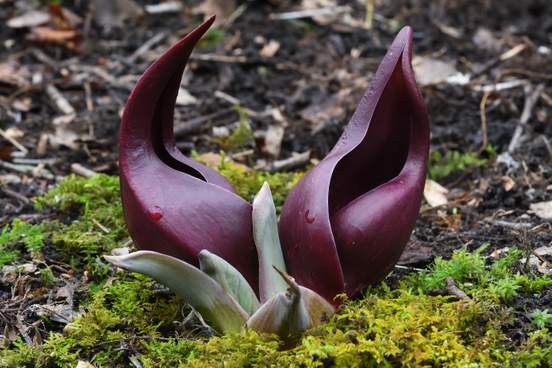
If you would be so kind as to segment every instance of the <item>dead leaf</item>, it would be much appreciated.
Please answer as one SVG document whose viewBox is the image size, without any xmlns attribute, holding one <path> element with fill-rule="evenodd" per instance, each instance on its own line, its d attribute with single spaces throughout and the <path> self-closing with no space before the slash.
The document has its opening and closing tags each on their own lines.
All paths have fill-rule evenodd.
<svg viewBox="0 0 552 368">
<path fill-rule="evenodd" d="M 505 247 L 503 248 L 497 249 L 493 251 L 490 255 L 491 258 L 495 260 L 497 260 L 501 258 L 506 254 L 507 254 L 510 249 L 509 247 Z"/>
<path fill-rule="evenodd" d="M 539 272 L 542 274 L 548 275 L 552 275 L 552 263 L 542 260 L 538 257 L 536 255 L 532 254 L 529 258 L 527 263 L 530 268 Z M 525 258 L 520 260 L 520 265 L 525 265 Z"/>
<path fill-rule="evenodd" d="M 416 265 L 421 266 L 427 264 L 435 257 L 432 246 L 423 245 L 421 242 L 416 241 L 410 241 L 407 245 L 402 254 L 398 262 L 399 265 Z"/>
<path fill-rule="evenodd" d="M 3 274 L 28 274 L 33 273 L 37 270 L 37 266 L 33 263 L 23 263 L 25 264 L 11 265 L 6 265 L 1 268 L 2 275 Z"/>
<path fill-rule="evenodd" d="M 72 149 L 76 150 L 80 146 L 77 141 L 79 140 L 80 136 L 74 129 L 71 124 L 75 118 L 75 115 L 65 115 L 57 117 L 53 119 L 52 124 L 55 128 L 55 132 L 53 134 L 49 134 L 49 143 L 52 147 L 56 148 L 60 146 L 65 146 Z"/>
<path fill-rule="evenodd" d="M 444 211 L 440 210 L 437 210 L 437 215 L 438 219 L 437 223 L 441 225 L 456 231 L 460 228 L 461 224 L 462 217 L 460 213 L 454 214 L 449 214 Z"/>
<path fill-rule="evenodd" d="M 39 317 L 47 317 L 52 320 L 66 325 L 82 314 L 82 311 L 74 311 L 71 305 L 65 304 L 57 304 L 53 305 L 49 304 L 45 304 L 41 305 L 36 304 L 30 306 L 29 309 Z"/>
<path fill-rule="evenodd" d="M 472 38 L 472 42 L 479 48 L 491 51 L 497 52 L 501 49 L 503 45 L 503 41 L 496 37 L 494 35 L 488 28 L 479 27 Z"/>
<path fill-rule="evenodd" d="M 530 204 L 530 211 L 540 218 L 546 220 L 552 220 L 552 201 L 548 201 L 544 202 L 541 202 Z"/>
<path fill-rule="evenodd" d="M 429 57 L 419 56 L 414 58 L 413 62 L 412 62 L 416 77 L 417 83 L 422 86 L 426 86 L 438 84 L 446 82 L 448 78 L 458 74 L 457 70 L 452 63 L 436 59 Z"/>
<path fill-rule="evenodd" d="M 48 23 L 50 20 L 50 15 L 46 12 L 40 11 L 36 11 L 32 10 L 34 11 L 29 11 L 19 16 L 14 17 L 9 19 L 6 23 L 7 26 L 11 28 L 23 28 L 30 27 L 28 28 L 39 26 Z"/>
<path fill-rule="evenodd" d="M 538 257 L 547 261 L 552 262 L 552 246 L 541 246 L 541 247 L 534 249 L 533 253 Z"/>
<path fill-rule="evenodd" d="M 344 99 L 350 95 L 352 89 L 345 89 L 336 94 L 328 96 L 320 101 L 315 101 L 310 105 L 301 111 L 300 114 L 301 118 L 310 123 L 313 131 L 316 131 L 326 123 L 333 119 L 339 121 L 344 117 L 345 113 L 344 104 L 342 103 Z"/>
<path fill-rule="evenodd" d="M 511 191 L 515 186 L 515 182 L 511 177 L 507 176 L 503 176 L 499 179 L 501 179 L 503 186 L 504 190 L 507 192 Z"/>
<path fill-rule="evenodd" d="M 75 368 L 95 368 L 95 366 L 89 362 L 85 361 L 79 360 Z"/>
<path fill-rule="evenodd" d="M 115 28 L 123 28 L 125 20 L 144 15 L 143 14 L 143 10 L 137 3 L 132 0 L 93 0 L 93 7 L 94 19 L 97 25 L 98 25 L 108 32 Z"/>
<path fill-rule="evenodd" d="M 80 39 L 81 36 L 79 31 L 72 29 L 67 29 L 63 30 L 40 26 L 32 28 L 30 33 L 27 35 L 27 39 L 36 42 L 48 43 L 52 44 L 56 44 L 64 46 L 70 49 L 77 49 L 77 43 Z"/>
<path fill-rule="evenodd" d="M 440 206 L 445 205 L 449 202 L 446 195 L 449 190 L 442 186 L 437 182 L 427 178 L 424 188 L 424 197 L 426 201 L 432 208 Z"/>
<path fill-rule="evenodd" d="M 334 0 L 302 0 L 300 5 L 301 10 L 316 10 L 326 8 L 337 8 L 339 4 Z M 313 16 L 312 19 L 317 23 L 321 25 L 327 25 L 335 22 L 343 15 L 339 12 L 328 12 L 328 14 L 322 15 Z"/>
<path fill-rule="evenodd" d="M 236 0 L 205 0 L 200 4 L 193 8 L 193 14 L 202 14 L 206 17 L 216 15 L 215 24 L 216 25 L 224 24 L 236 10 Z"/>
<path fill-rule="evenodd" d="M 14 100 L 12 104 L 13 108 L 23 112 L 28 112 L 31 108 L 32 103 L 32 99 L 29 97 L 21 97 L 23 98 L 18 98 Z"/>
<path fill-rule="evenodd" d="M 22 66 L 14 61 L 10 60 L 6 62 L 0 63 L 0 82 L 19 87 L 24 88 L 30 85 L 31 72 L 29 70 L 26 66 Z"/>
<path fill-rule="evenodd" d="M 181 87 L 182 88 L 179 88 L 177 97 L 176 101 L 176 105 L 181 106 L 193 105 L 197 103 L 197 98 L 192 95 L 191 95 L 189 91 Z"/>
</svg>

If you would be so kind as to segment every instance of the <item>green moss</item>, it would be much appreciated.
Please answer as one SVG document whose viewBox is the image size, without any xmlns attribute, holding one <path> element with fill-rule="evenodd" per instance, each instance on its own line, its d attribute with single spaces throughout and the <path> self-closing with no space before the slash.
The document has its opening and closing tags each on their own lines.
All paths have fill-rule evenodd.
<svg viewBox="0 0 552 368">
<path fill-rule="evenodd" d="M 173 295 L 168 296 L 153 292 L 153 280 L 141 275 L 122 273 L 120 279 L 94 293 L 85 305 L 86 312 L 65 327 L 64 333 L 51 333 L 43 345 L 32 348 L 20 341 L 13 342 L 11 349 L 0 353 L 0 367 L 42 367 L 75 366 L 78 359 L 88 359 L 97 367 L 128 367 L 127 355 L 121 349 L 122 344 L 136 345 L 138 350 L 155 350 L 150 341 L 160 337 L 162 330 L 174 330 L 177 337 L 174 321 L 182 320 L 182 314 L 187 308 Z"/>
<path fill-rule="evenodd" d="M 204 48 L 214 47 L 223 42 L 226 36 L 225 30 L 221 28 L 214 27 L 209 29 L 199 42 L 197 47 Z"/>
<path fill-rule="evenodd" d="M 545 310 L 536 309 L 536 310 L 532 312 L 530 316 L 532 320 L 533 323 L 539 328 L 552 327 L 552 314 Z"/>
<path fill-rule="evenodd" d="M 249 124 L 249 118 L 247 112 L 239 105 L 235 105 L 234 108 L 239 116 L 239 121 L 238 126 L 229 136 L 225 137 L 216 137 L 212 139 L 214 143 L 218 144 L 220 148 L 226 151 L 232 151 L 245 148 L 247 146 L 252 144 L 254 139 L 253 133 Z"/>
<path fill-rule="evenodd" d="M 500 302 L 509 302 L 520 293 L 538 293 L 545 287 L 552 284 L 552 279 L 547 276 L 535 276 L 520 273 L 517 266 L 520 265 L 520 261 L 523 256 L 523 251 L 517 248 L 510 249 L 506 256 L 488 266 L 487 259 L 481 254 L 488 246 L 484 245 L 471 254 L 464 248 L 454 252 L 451 260 L 445 260 L 437 257 L 433 266 L 428 271 L 407 279 L 409 285 L 417 288 L 422 292 L 427 292 L 445 287 L 445 277 L 452 277 L 462 290 L 481 300 L 491 299 Z"/>
<path fill-rule="evenodd" d="M 534 324 L 526 326 L 527 337 L 515 341 L 504 335 L 516 314 L 511 312 L 513 295 L 540 293 L 552 283 L 551 278 L 524 273 L 520 260 L 525 256 L 523 251 L 513 248 L 501 259 L 492 261 L 484 255 L 485 247 L 472 252 L 461 249 L 448 260 L 438 258 L 428 270 L 405 277 L 395 288 L 382 284 L 367 291 L 365 296 L 359 300 L 346 302 L 328 323 L 310 331 L 293 348 L 285 349 L 275 336 L 260 335 L 252 331 L 209 338 L 185 327 L 180 323 L 189 310 L 176 297 L 155 291 L 155 283 L 147 277 L 123 272 L 112 274 L 106 266 L 102 277 L 89 284 L 89 297 L 81 305 L 84 313 L 64 328 L 63 332 L 51 332 L 41 345 L 31 346 L 18 339 L 0 350 L 0 367 L 75 367 L 78 360 L 90 361 L 96 367 L 131 367 L 130 356 L 138 359 L 145 368 L 178 367 L 265 367 L 395 367 L 400 366 L 455 367 L 546 367 L 552 365 L 550 310 L 526 310 Z M 49 238 L 55 250 L 69 258 L 73 251 L 73 262 L 86 268 L 101 267 L 97 258 L 126 238 L 120 203 L 117 178 L 103 176 L 90 179 L 69 177 L 36 202 L 41 209 L 71 213 L 68 218 L 42 224 L 46 244 Z M 271 174 L 245 170 L 242 166 L 223 160 L 216 166 L 235 186 L 240 194 L 250 200 L 265 179 L 270 182 L 278 205 L 302 173 Z M 450 276 L 470 297 L 470 301 L 458 301 L 449 296 L 436 296 L 431 292 L 444 286 L 444 279 Z M 110 229 L 111 235 L 97 226 L 93 219 Z M 50 273 L 44 270 L 44 283 L 51 282 Z M 71 236 L 59 235 L 69 230 L 75 231 Z M 24 247 L 23 238 L 18 236 L 16 242 Z"/>
<path fill-rule="evenodd" d="M 105 175 L 97 175 L 89 179 L 71 175 L 65 178 L 52 189 L 43 196 L 36 198 L 34 202 L 37 209 L 43 211 L 48 210 L 58 213 L 69 214 L 69 218 L 63 218 L 45 223 L 45 227 L 48 231 L 56 251 L 65 257 L 66 261 L 77 268 L 85 268 L 98 277 L 106 274 L 109 268 L 99 261 L 99 257 L 104 254 L 108 254 L 113 248 L 119 247 L 128 236 L 122 212 L 118 178 Z"/>
<path fill-rule="evenodd" d="M 202 160 L 201 156 L 194 154 L 194 158 L 199 160 L 220 172 L 233 186 L 241 197 L 251 202 L 265 181 L 269 182 L 277 212 L 279 213 L 288 193 L 303 176 L 305 172 L 268 172 L 252 170 L 242 165 L 237 164 L 227 159 L 222 152 L 220 160 L 217 164 L 209 163 Z"/>
<path fill-rule="evenodd" d="M 58 208 L 63 211 L 73 210 L 77 210 L 83 215 L 89 215 L 90 212 L 104 207 L 114 201 L 119 201 L 119 178 L 111 176 L 99 174 L 89 178 L 85 178 L 74 175 L 70 175 L 64 178 L 54 187 L 43 196 L 34 199 L 35 208 L 42 209 L 47 206 Z"/>
<path fill-rule="evenodd" d="M 471 152 L 463 153 L 458 151 L 450 150 L 443 155 L 441 152 L 437 151 L 431 152 L 429 159 L 429 177 L 435 180 L 440 180 L 454 173 L 462 172 L 470 168 L 480 167 L 486 165 L 488 161 L 486 158 L 482 158 L 476 153 Z"/>
<path fill-rule="evenodd" d="M 20 252 L 16 250 L 10 250 L 3 247 L 1 247 L 0 250 L 0 267 L 1 267 L 7 264 L 13 263 L 17 258 L 20 254 Z"/>
<path fill-rule="evenodd" d="M 433 296 L 424 292 L 424 285 L 429 279 L 440 280 L 443 267 L 453 271 L 471 260 L 481 266 L 481 252 L 470 253 L 461 249 L 450 261 L 440 260 L 429 270 L 405 280 L 395 290 L 383 284 L 368 291 L 362 299 L 345 303 L 337 314 L 327 323 L 310 331 L 291 349 L 285 350 L 275 336 L 262 336 L 252 331 L 210 338 L 186 337 L 172 322 L 184 319 L 181 310 L 185 307 L 174 297 L 161 296 L 152 291 L 153 282 L 145 276 L 122 273 L 116 281 L 93 294 L 86 307 L 87 312 L 66 327 L 63 334 L 53 333 L 41 346 L 32 348 L 20 342 L 15 342 L 10 349 L 0 353 L 0 366 L 73 366 L 78 359 L 89 360 L 97 367 L 127 367 L 130 352 L 136 355 L 144 367 L 205 367 L 220 366 L 220 362 L 225 362 L 225 367 L 261 366 L 286 367 L 390 367 L 401 366 L 486 367 L 490 366 L 523 367 L 527 366 L 547 367 L 552 358 L 549 345 L 552 340 L 549 330 L 544 326 L 538 326 L 526 339 L 515 343 L 501 331 L 513 318 L 508 305 L 497 298 L 483 298 L 483 293 L 493 283 L 481 275 L 490 274 L 494 264 L 484 265 L 475 273 L 464 271 L 455 273 L 459 281 L 474 296 L 470 302 L 458 301 L 449 296 Z M 502 277 L 511 277 L 513 271 Z M 532 281 L 536 277 L 526 276 Z"/>
<path fill-rule="evenodd" d="M 39 270 L 41 284 L 48 287 L 54 285 L 55 281 L 55 277 L 50 267 L 46 266 L 46 267 Z"/>
<path fill-rule="evenodd" d="M 32 255 L 40 255 L 46 236 L 44 232 L 44 226 L 40 224 L 35 225 L 25 222 L 19 219 L 14 219 L 10 226 L 5 227 L 0 234 L 0 267 L 6 264 L 13 262 L 21 253 L 20 245 L 24 246 L 25 251 Z"/>
<path fill-rule="evenodd" d="M 196 350 L 197 340 L 189 339 L 177 339 L 171 338 L 165 341 L 159 340 L 147 340 L 143 342 L 143 353 L 140 357 L 140 361 L 145 368 L 149 368 L 170 367 L 175 368 L 185 364 L 189 359 L 193 359 L 196 354 Z"/>
</svg>

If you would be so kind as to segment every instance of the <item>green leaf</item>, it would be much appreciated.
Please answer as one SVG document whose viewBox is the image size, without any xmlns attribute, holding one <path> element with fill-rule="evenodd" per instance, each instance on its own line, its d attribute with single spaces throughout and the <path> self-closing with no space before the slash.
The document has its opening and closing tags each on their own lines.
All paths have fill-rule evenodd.
<svg viewBox="0 0 552 368">
<path fill-rule="evenodd" d="M 275 268 L 286 272 L 286 267 L 278 234 L 277 221 L 275 208 L 269 184 L 265 182 L 253 201 L 252 218 L 254 239 L 257 250 L 259 262 L 259 293 L 262 304 L 280 292 L 285 292 L 287 285 L 280 275 L 276 272 Z"/>
<path fill-rule="evenodd" d="M 240 272 L 224 259 L 206 250 L 202 250 L 198 257 L 201 270 L 215 280 L 226 292 L 232 296 L 249 315 L 253 314 L 260 306 L 259 302 L 254 291 Z"/>
<path fill-rule="evenodd" d="M 330 317 L 334 314 L 335 310 L 331 304 L 314 291 L 297 284 L 293 278 L 279 270 L 275 270 L 288 286 L 287 292 L 281 292 L 275 295 L 261 306 L 256 313 L 251 316 L 247 322 L 248 327 L 258 332 L 276 334 L 285 340 L 293 339 L 299 336 L 306 330 L 316 326 Z"/>
<path fill-rule="evenodd" d="M 125 269 L 129 271 L 141 273 L 151 277 L 169 288 L 194 308 L 219 332 L 240 331 L 248 316 L 235 300 L 213 279 L 195 267 L 176 258 L 152 251 L 138 251 L 127 255 L 119 256 L 104 256 L 105 259 L 114 265 Z"/>
</svg>

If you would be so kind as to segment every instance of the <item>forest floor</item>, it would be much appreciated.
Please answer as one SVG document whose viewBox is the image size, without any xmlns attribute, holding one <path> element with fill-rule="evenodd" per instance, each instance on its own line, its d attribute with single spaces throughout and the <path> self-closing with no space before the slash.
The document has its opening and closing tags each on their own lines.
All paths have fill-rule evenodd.
<svg viewBox="0 0 552 368">
<path fill-rule="evenodd" d="M 304 171 L 324 157 L 336 142 L 398 29 L 405 24 L 414 28 L 414 69 L 429 111 L 431 126 L 430 178 L 434 186 L 428 188 L 415 231 L 390 284 L 419 269 L 430 267 L 438 256 L 449 260 L 455 250 L 481 251 L 489 259 L 499 259 L 508 247 L 523 250 L 523 262 L 512 265 L 517 273 L 549 278 L 552 271 L 552 7 L 547 0 L 418 1 L 412 0 L 375 1 L 372 29 L 367 30 L 365 1 L 303 1 L 301 6 L 289 1 L 254 1 L 216 7 L 216 1 L 189 1 L 177 11 L 157 13 L 139 0 L 139 8 L 127 7 L 111 15 L 99 10 L 92 12 L 89 1 L 62 2 L 63 8 L 39 6 L 35 1 L 3 1 L 0 10 L 0 168 L 0 267 L 0 344 L 13 347 L 14 341 L 37 347 L 82 312 L 92 290 L 114 281 L 102 267 L 81 268 L 80 258 L 64 256 L 56 244 L 70 241 L 54 234 L 52 223 L 67 226 L 84 214 L 72 204 L 60 209 L 51 195 L 42 201 L 48 210 L 38 209 L 33 197 L 43 196 L 70 173 L 88 177 L 95 173 L 117 176 L 117 140 L 120 115 L 131 89 L 147 66 L 202 19 L 202 12 L 218 12 L 219 22 L 195 51 L 185 72 L 175 114 L 176 145 L 186 154 L 224 153 L 232 160 L 260 171 Z M 529 314 L 537 310 L 549 316 L 543 326 L 552 328 L 552 285 L 547 284 L 536 293 L 516 293 L 508 304 L 516 320 L 502 330 L 511 340 L 524 340 L 536 328 Z M 128 238 L 125 231 L 92 217 L 96 228 L 86 230 L 105 235 L 114 246 L 123 247 Z M 96 183 L 108 187 L 96 197 L 85 189 L 73 202 L 82 204 L 91 199 L 107 200 L 113 192 L 108 176 Z M 287 19 L 290 11 L 329 7 L 335 5 L 330 15 Z M 57 320 L 43 307 L 64 299 L 71 305 Z M 29 267 L 13 277 L 14 265 Z M 23 224 L 41 227 L 39 236 Z M 43 13 L 28 15 L 32 9 Z"/>
</svg>

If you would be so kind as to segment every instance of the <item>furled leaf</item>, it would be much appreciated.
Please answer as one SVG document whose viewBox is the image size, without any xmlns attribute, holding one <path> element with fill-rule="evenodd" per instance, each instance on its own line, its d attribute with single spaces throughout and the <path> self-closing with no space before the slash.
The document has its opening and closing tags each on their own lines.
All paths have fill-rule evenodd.
<svg viewBox="0 0 552 368">
<path fill-rule="evenodd" d="M 198 257 L 201 270 L 215 280 L 228 294 L 232 296 L 249 315 L 253 314 L 260 306 L 259 302 L 254 291 L 241 274 L 231 265 L 222 258 L 206 250 L 200 252 Z"/>
<path fill-rule="evenodd" d="M 105 259 L 114 265 L 130 271 L 144 274 L 153 278 L 166 286 L 178 295 L 200 313 L 219 332 L 240 331 L 244 325 L 248 315 L 230 295 L 214 280 L 206 274 L 193 266 L 176 258 L 152 251 L 139 251 L 121 256 L 105 256 Z"/>
<path fill-rule="evenodd" d="M 286 272 L 286 268 L 278 234 L 277 220 L 275 207 L 269 185 L 266 181 L 253 200 L 253 207 L 252 216 L 254 241 L 257 249 L 259 266 L 259 292 L 260 298 L 263 303 L 271 298 L 275 295 L 286 290 L 288 285 L 276 270 L 276 268 Z"/>
<path fill-rule="evenodd" d="M 269 333 L 276 334 L 282 338 L 287 340 L 296 337 L 308 329 L 316 326 L 331 317 L 335 311 L 331 304 L 319 295 L 311 290 L 297 284 L 294 279 L 282 272 L 278 272 L 285 281 L 288 286 L 287 292 L 280 292 L 263 304 L 255 314 L 253 314 L 247 322 L 248 327 L 258 332 Z"/>
<path fill-rule="evenodd" d="M 184 156 L 176 147 L 173 132 L 173 120 L 174 108 L 183 71 L 193 47 L 213 22 L 214 18 L 210 18 L 169 49 L 147 69 L 134 88 L 126 104 L 120 128 L 120 150 L 119 155 L 122 199 L 125 217 L 130 234 L 138 247 L 174 256 L 194 265 L 198 265 L 197 256 L 202 249 L 206 249 L 222 257 L 239 270 L 253 288 L 257 289 L 257 258 L 253 242 L 251 218 L 251 205 L 234 193 L 230 184 L 218 173 Z"/>
<path fill-rule="evenodd" d="M 411 65 L 412 31 L 406 26 L 397 36 L 379 67 L 370 85 L 338 142 L 327 156 L 294 187 L 283 206 L 279 226 L 280 236 L 288 270 L 300 284 L 311 289 L 336 304 L 335 295 L 345 292 L 350 296 L 355 296 L 368 285 L 380 281 L 393 268 L 410 236 L 420 207 L 425 179 L 429 144 L 429 127 L 427 113 L 420 93 L 416 85 Z"/>
</svg>

